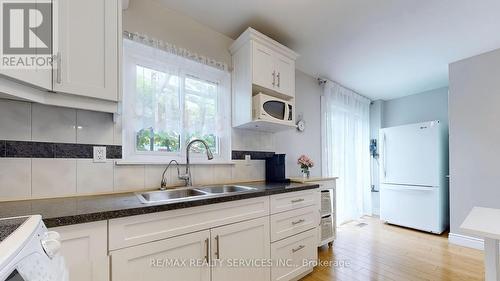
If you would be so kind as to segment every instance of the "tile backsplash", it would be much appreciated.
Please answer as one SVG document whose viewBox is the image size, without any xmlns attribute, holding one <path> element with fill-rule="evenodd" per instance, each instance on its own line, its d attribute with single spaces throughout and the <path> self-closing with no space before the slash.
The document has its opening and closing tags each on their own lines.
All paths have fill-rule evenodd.
<svg viewBox="0 0 500 281">
<path fill-rule="evenodd" d="M 113 114 L 57 107 L 12 100 L 0 99 L 0 201 L 93 194 L 151 189 L 158 188 L 165 165 L 116 165 L 113 159 L 103 163 L 93 163 L 89 149 L 94 145 L 106 145 L 108 158 L 121 158 L 121 120 L 113 121 Z M 197 185 L 244 181 L 261 180 L 265 178 L 265 161 L 261 160 L 246 161 L 242 160 L 234 160 L 232 164 L 202 165 L 192 165 L 193 183 Z M 234 150 L 243 151 L 269 152 L 274 151 L 274 134 L 234 129 L 232 133 L 232 145 Z M 171 167 L 166 176 L 168 185 L 179 185 L 184 182 L 177 180 L 177 170 Z M 186 169 L 181 165 L 180 169 Z"/>
</svg>

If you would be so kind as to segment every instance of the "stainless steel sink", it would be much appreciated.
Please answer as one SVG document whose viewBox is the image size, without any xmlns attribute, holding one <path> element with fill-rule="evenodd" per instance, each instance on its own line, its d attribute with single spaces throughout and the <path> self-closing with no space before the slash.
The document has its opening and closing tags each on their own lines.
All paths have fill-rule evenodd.
<svg viewBox="0 0 500 281">
<path fill-rule="evenodd" d="M 201 187 L 196 189 L 198 190 L 209 193 L 218 194 L 225 193 L 242 192 L 255 190 L 257 188 L 244 186 L 230 185 L 222 185 L 220 186 L 215 186 Z"/>
<path fill-rule="evenodd" d="M 147 203 L 167 202 L 171 202 L 188 201 L 198 199 L 205 197 L 214 197 L 223 196 L 227 194 L 241 192 L 245 192 L 254 190 L 257 188 L 252 187 L 233 185 L 222 185 L 218 186 L 212 186 L 193 188 L 182 188 L 160 191 L 153 191 L 140 193 L 136 193 L 136 195 L 142 203 L 149 204 Z"/>
<path fill-rule="evenodd" d="M 197 198 L 210 195 L 210 194 L 199 190 L 193 189 L 174 189 L 170 190 L 160 191 L 155 191 L 140 193 L 136 193 L 136 194 L 140 201 L 144 203 L 167 202 L 183 201 L 184 200 Z"/>
</svg>

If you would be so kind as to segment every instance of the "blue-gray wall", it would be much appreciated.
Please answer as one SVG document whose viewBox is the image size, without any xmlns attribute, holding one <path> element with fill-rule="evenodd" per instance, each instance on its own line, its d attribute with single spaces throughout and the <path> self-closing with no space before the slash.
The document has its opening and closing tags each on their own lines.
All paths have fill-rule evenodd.
<svg viewBox="0 0 500 281">
<path fill-rule="evenodd" d="M 396 99 L 385 101 L 383 106 L 382 121 L 382 128 L 435 120 L 439 120 L 444 124 L 448 125 L 448 88 L 445 87 Z"/>
</svg>

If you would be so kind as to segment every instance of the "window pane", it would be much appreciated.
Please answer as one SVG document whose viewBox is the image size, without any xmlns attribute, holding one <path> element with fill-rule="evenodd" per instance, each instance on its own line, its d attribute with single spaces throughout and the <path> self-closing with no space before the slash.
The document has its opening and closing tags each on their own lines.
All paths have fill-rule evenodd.
<svg viewBox="0 0 500 281">
<path fill-rule="evenodd" d="M 136 151 L 153 151 L 176 152 L 180 151 L 181 118 L 181 114 L 179 86 L 180 83 L 178 75 L 158 71 L 140 66 L 136 66 L 136 89 L 134 118 L 136 137 Z"/>
<path fill-rule="evenodd" d="M 217 95 L 218 85 L 215 83 L 190 76 L 185 78 L 184 126 L 186 143 L 193 139 L 198 138 L 205 140 L 208 144 L 213 153 L 219 153 L 219 147 L 217 135 L 217 111 L 218 99 Z"/>
</svg>

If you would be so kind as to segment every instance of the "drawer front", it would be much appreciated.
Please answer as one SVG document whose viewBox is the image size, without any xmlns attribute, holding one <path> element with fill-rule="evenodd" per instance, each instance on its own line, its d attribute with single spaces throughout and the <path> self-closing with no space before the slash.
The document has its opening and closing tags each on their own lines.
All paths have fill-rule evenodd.
<svg viewBox="0 0 500 281">
<path fill-rule="evenodd" d="M 251 219 L 269 215 L 269 196 L 255 198 L 189 208 L 142 215 L 109 220 L 109 249 L 114 250 L 163 239 L 184 234 Z"/>
<path fill-rule="evenodd" d="M 289 211 L 276 214 L 272 215 L 270 220 L 271 228 L 271 241 L 273 242 L 305 231 L 314 228 L 318 226 L 320 217 L 319 213 L 316 207 L 314 205 L 308 207 Z"/>
<path fill-rule="evenodd" d="M 276 281 L 280 281 L 291 280 L 300 276 L 312 270 L 317 258 L 317 229 L 313 229 L 308 231 L 271 244 L 271 257 L 274 263 L 279 263 L 271 268 L 271 280 Z M 289 261 L 288 263 L 284 263 L 283 261 Z M 303 261 L 308 261 L 307 263 Z"/>
<path fill-rule="evenodd" d="M 310 190 L 280 194 L 271 196 L 270 204 L 271 208 L 271 214 L 283 212 L 291 210 L 305 207 L 313 205 L 317 205 L 319 202 L 319 191 L 315 189 L 316 190 Z"/>
</svg>

